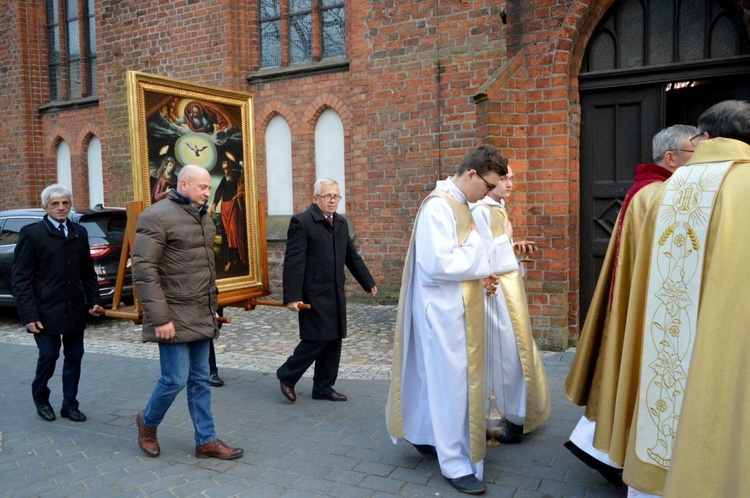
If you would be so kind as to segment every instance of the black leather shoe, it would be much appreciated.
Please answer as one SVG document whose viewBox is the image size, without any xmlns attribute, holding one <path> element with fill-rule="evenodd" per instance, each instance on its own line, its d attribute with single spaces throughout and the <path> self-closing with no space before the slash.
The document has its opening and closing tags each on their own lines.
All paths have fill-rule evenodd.
<svg viewBox="0 0 750 498">
<path fill-rule="evenodd" d="M 47 421 L 54 421 L 56 418 L 54 411 L 50 404 L 46 403 L 37 406 L 37 412 L 39 416 L 43 419 Z"/>
<path fill-rule="evenodd" d="M 209 377 L 209 385 L 213 387 L 219 387 L 224 385 L 224 381 L 219 377 L 218 373 L 211 373 Z"/>
<path fill-rule="evenodd" d="M 462 493 L 469 494 L 483 494 L 486 490 L 486 486 L 472 474 L 471 474 L 452 479 L 450 478 L 446 478 L 455 489 Z"/>
<path fill-rule="evenodd" d="M 68 418 L 72 421 L 77 422 L 82 422 L 86 420 L 86 416 L 80 410 L 76 409 L 69 410 L 65 409 L 61 409 L 60 415 L 64 418 Z"/>
<path fill-rule="evenodd" d="M 506 428 L 498 437 L 496 437 L 497 441 L 502 444 L 519 444 L 522 442 L 522 438 L 518 435 L 512 433 Z"/>
<path fill-rule="evenodd" d="M 280 380 L 280 389 L 282 393 L 285 397 L 287 399 L 291 402 L 294 403 L 296 400 L 296 394 L 293 387 L 289 387 L 285 385 L 283 381 Z"/>
<path fill-rule="evenodd" d="M 523 429 L 524 431 L 524 426 L 515 424 L 506 419 L 505 422 L 505 427 L 507 432 L 513 435 L 521 436 L 524 434 Z"/>
<path fill-rule="evenodd" d="M 343 402 L 348 400 L 347 396 L 343 394 L 339 393 L 335 391 L 330 391 L 332 392 L 322 395 L 312 395 L 312 398 L 318 400 L 327 400 L 335 402 Z"/>
<path fill-rule="evenodd" d="M 571 441 L 568 441 L 563 444 L 570 452 L 588 466 L 597 471 L 608 481 L 617 487 L 623 487 L 622 475 L 623 471 L 622 470 L 604 463 L 590 455 L 581 449 Z"/>
<path fill-rule="evenodd" d="M 522 441 L 523 429 L 523 425 L 517 425 L 507 420 L 504 420 L 501 433 L 494 438 L 501 444 L 520 444 Z"/>
<path fill-rule="evenodd" d="M 415 448 L 423 457 L 428 458 L 437 458 L 437 453 L 435 447 L 431 445 L 421 444 L 412 444 Z"/>
</svg>

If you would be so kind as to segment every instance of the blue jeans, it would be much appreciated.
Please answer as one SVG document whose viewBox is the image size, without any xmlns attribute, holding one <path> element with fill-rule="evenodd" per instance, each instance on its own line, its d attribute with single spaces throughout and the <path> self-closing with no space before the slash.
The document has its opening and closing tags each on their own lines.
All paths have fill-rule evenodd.
<svg viewBox="0 0 750 498">
<path fill-rule="evenodd" d="M 194 342 L 173 344 L 169 343 L 159 343 L 161 374 L 143 414 L 143 422 L 150 427 L 157 427 L 163 420 L 172 403 L 183 388 L 187 387 L 187 398 L 189 410 L 194 427 L 196 445 L 202 445 L 217 439 L 211 408 L 211 394 L 208 382 L 209 376 L 208 360 L 210 340 L 206 339 Z"/>
</svg>

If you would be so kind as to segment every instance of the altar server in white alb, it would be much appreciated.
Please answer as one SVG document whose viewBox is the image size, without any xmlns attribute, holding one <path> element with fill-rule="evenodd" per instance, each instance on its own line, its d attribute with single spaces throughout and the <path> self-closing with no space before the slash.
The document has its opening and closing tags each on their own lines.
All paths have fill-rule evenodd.
<svg viewBox="0 0 750 498">
<path fill-rule="evenodd" d="M 493 288 L 488 255 L 472 218 L 468 203 L 482 199 L 507 171 L 506 162 L 494 146 L 483 145 L 467 154 L 453 177 L 437 182 L 436 188 L 424 201 L 417 215 L 403 272 L 394 343 L 394 360 L 386 417 L 389 434 L 394 438 L 403 438 L 413 444 L 421 454 L 438 458 L 442 474 L 459 491 L 470 494 L 482 494 L 487 488 L 481 481 L 485 451 L 485 390 L 484 285 Z"/>
<path fill-rule="evenodd" d="M 516 252 L 522 253 L 535 247 L 526 241 L 512 242 L 513 230 L 504 204 L 513 190 L 514 176 L 512 169 L 508 166 L 506 175 L 502 176 L 496 188 L 490 191 L 486 197 L 472 206 L 472 213 L 476 224 L 485 241 L 490 258 L 492 272 L 499 277 L 497 293 L 485 295 L 485 303 L 487 346 L 487 395 L 488 405 L 493 405 L 490 396 L 495 395 L 498 410 L 504 417 L 505 427 L 500 427 L 496 436 L 500 443 L 520 443 L 522 435 L 535 429 L 550 416 L 550 398 L 546 375 L 539 351 L 534 340 L 522 275 L 522 269 L 516 256 Z"/>
</svg>

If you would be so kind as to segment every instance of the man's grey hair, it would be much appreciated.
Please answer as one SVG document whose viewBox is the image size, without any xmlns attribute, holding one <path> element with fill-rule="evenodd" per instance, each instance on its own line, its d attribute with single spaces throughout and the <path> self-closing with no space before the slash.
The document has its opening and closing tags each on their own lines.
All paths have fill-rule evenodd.
<svg viewBox="0 0 750 498">
<path fill-rule="evenodd" d="M 676 151 L 681 149 L 685 146 L 685 142 L 692 138 L 700 133 L 698 127 L 687 125 L 677 124 L 666 128 L 657 133 L 653 138 L 652 145 L 652 156 L 655 163 L 661 162 L 668 151 Z"/>
<path fill-rule="evenodd" d="M 338 185 L 338 182 L 332 179 L 328 178 L 319 178 L 314 184 L 314 195 L 320 195 L 323 187 L 324 186 Z"/>
<path fill-rule="evenodd" d="M 698 125 L 700 132 L 708 133 L 710 138 L 728 138 L 742 141 L 746 143 L 750 144 L 750 103 L 738 100 L 728 100 L 716 104 L 702 113 L 698 120 Z"/>
<path fill-rule="evenodd" d="M 72 208 L 72 193 L 70 189 L 61 184 L 52 184 L 44 189 L 41 194 L 41 202 L 42 208 L 46 209 L 52 200 L 65 198 L 69 201 Z"/>
</svg>

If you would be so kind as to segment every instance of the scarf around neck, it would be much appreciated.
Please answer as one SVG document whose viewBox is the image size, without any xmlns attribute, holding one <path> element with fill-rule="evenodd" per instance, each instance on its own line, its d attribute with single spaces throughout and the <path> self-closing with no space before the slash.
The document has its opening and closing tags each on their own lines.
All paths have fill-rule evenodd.
<svg viewBox="0 0 750 498">
<path fill-rule="evenodd" d="M 646 164 L 640 164 L 636 167 L 635 182 L 626 195 L 617 221 L 615 251 L 610 291 L 610 310 L 612 303 L 612 295 L 614 290 L 619 259 L 621 232 L 624 219 L 631 201 L 635 194 L 648 185 L 657 181 L 662 182 L 667 180 L 672 174 L 668 169 L 655 164 L 648 163 Z"/>
</svg>

